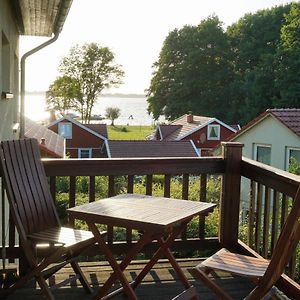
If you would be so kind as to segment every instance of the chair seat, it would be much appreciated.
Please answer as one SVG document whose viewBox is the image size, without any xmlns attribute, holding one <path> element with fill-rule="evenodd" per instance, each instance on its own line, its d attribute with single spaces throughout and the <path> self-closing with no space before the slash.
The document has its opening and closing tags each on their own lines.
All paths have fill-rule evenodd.
<svg viewBox="0 0 300 300">
<path fill-rule="evenodd" d="M 65 247 L 68 247 L 94 238 L 93 233 L 89 231 L 81 230 L 65 227 L 54 227 L 43 231 L 41 231 L 28 235 L 29 238 L 37 241 L 44 242 L 51 242 L 59 244 L 61 244 Z"/>
<path fill-rule="evenodd" d="M 223 248 L 213 255 L 195 267 L 201 270 L 210 269 L 216 269 L 234 274 L 245 277 L 258 277 L 258 278 L 263 276 L 269 264 L 268 260 L 261 258 L 257 258 L 233 253 L 228 251 L 227 249 Z"/>
</svg>

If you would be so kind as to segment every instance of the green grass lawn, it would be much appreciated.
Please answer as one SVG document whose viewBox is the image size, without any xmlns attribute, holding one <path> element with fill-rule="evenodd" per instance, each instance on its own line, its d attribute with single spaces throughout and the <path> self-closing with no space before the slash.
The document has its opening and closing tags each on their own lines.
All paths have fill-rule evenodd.
<svg viewBox="0 0 300 300">
<path fill-rule="evenodd" d="M 131 126 L 119 125 L 113 126 L 109 125 L 108 128 L 108 138 L 111 140 L 144 140 L 148 134 L 150 134 L 156 129 L 152 127 L 154 126 Z"/>
</svg>

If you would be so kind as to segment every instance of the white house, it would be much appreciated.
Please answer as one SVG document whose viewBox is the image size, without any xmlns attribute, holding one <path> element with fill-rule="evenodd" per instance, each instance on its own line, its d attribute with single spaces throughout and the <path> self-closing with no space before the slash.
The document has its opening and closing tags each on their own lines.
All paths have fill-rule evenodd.
<svg viewBox="0 0 300 300">
<path fill-rule="evenodd" d="M 296 158 L 300 164 L 300 109 L 269 109 L 250 122 L 234 135 L 230 137 L 229 141 L 239 142 L 243 144 L 243 156 L 269 165 L 280 169 L 288 171 L 291 156 L 292 157 Z M 242 210 L 247 210 L 249 195 L 249 181 L 244 179 L 243 178 L 241 189 Z"/>
<path fill-rule="evenodd" d="M 300 109 L 268 109 L 263 113 L 249 123 L 234 135 L 229 140 L 244 144 L 243 151 L 244 156 L 284 170 L 288 170 L 290 158 L 292 156 L 296 158 L 300 163 Z"/>
</svg>

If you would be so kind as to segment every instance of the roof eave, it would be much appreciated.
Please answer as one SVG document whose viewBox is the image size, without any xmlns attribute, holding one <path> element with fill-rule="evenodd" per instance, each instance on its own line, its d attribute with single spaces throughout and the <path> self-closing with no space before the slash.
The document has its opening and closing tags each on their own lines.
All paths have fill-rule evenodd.
<svg viewBox="0 0 300 300">
<path fill-rule="evenodd" d="M 25 32 L 25 30 L 22 15 L 20 5 L 18 0 L 13 0 L 9 2 L 12 8 L 12 10 L 15 14 L 17 26 L 19 33 L 19 34 L 23 35 Z"/>
<path fill-rule="evenodd" d="M 39 29 L 40 28 L 36 28 L 36 34 L 28 34 L 28 35 L 37 36 L 46 36 L 50 37 L 52 34 L 56 35 L 60 33 L 61 32 L 68 14 L 73 0 L 61 0 L 59 4 L 57 14 L 53 23 L 54 24 L 49 24 L 49 28 L 51 25 L 51 29 L 49 34 L 45 34 L 37 29 Z M 18 29 L 20 35 L 27 35 L 26 31 L 26 29 L 24 25 L 24 21 L 22 16 L 22 12 L 19 0 L 11 0 L 11 2 L 12 8 L 15 13 L 16 20 Z"/>
<path fill-rule="evenodd" d="M 62 0 L 60 3 L 56 19 L 55 19 L 53 31 L 54 34 L 58 34 L 61 32 L 68 14 L 73 0 Z"/>
</svg>

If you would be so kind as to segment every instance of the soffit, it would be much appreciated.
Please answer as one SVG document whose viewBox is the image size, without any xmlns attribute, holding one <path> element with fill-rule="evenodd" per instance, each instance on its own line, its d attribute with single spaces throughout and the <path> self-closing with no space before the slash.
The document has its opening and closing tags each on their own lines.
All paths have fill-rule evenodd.
<svg viewBox="0 0 300 300">
<path fill-rule="evenodd" d="M 24 35 L 39 36 L 50 36 L 54 33 L 59 33 L 62 28 L 72 3 L 72 0 L 13 0 L 13 6 L 16 13 L 17 21 L 19 28 L 20 34 Z"/>
</svg>

